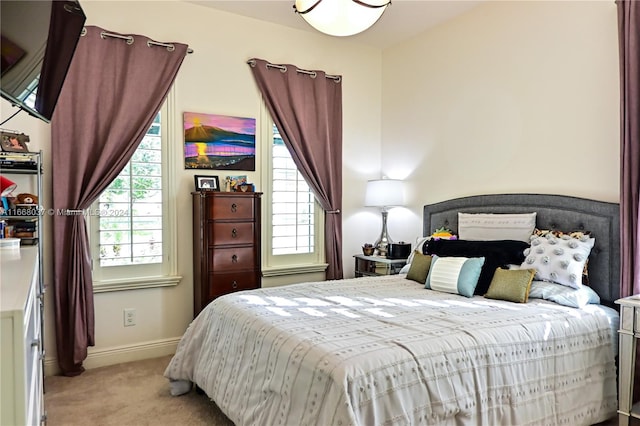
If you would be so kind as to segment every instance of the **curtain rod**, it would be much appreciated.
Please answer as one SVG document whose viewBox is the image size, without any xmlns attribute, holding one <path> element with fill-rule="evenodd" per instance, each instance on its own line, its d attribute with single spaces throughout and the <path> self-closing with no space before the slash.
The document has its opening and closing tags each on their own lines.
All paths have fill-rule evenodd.
<svg viewBox="0 0 640 426">
<path fill-rule="evenodd" d="M 134 41 L 134 37 L 130 35 L 129 36 L 125 36 L 117 34 L 109 33 L 103 30 L 100 34 L 101 38 L 110 37 L 115 38 L 122 39 L 126 40 L 127 44 L 131 45 Z M 166 47 L 169 52 L 175 50 L 175 46 L 171 43 L 167 43 L 157 42 L 152 40 L 148 40 L 146 44 L 150 47 L 153 45 L 157 46 Z M 190 54 L 194 52 L 192 48 L 188 48 L 186 53 Z M 82 36 L 86 34 L 86 28 L 83 28 L 81 35 Z"/>
<path fill-rule="evenodd" d="M 275 68 L 280 70 L 283 72 L 287 72 L 287 67 L 284 65 L 272 64 L 267 62 L 266 65 L 269 68 Z M 317 74 L 315 71 L 312 71 L 301 69 L 296 68 L 296 72 L 312 76 L 312 78 L 315 78 Z M 337 75 L 333 75 L 325 74 L 325 78 L 331 79 L 338 83 L 341 82 L 341 76 Z M 246 61 L 250 66 L 255 67 L 256 63 L 257 62 L 253 59 Z"/>
</svg>

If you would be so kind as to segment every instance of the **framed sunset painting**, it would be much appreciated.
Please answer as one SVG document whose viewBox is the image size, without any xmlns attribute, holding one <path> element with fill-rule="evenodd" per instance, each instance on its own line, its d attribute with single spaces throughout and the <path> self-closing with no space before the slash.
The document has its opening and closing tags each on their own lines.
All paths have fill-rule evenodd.
<svg viewBox="0 0 640 426">
<path fill-rule="evenodd" d="M 255 171 L 255 156 L 256 148 L 255 144 L 256 122 L 255 118 L 246 118 L 212 114 L 184 112 L 184 147 L 185 169 L 206 169 Z"/>
</svg>

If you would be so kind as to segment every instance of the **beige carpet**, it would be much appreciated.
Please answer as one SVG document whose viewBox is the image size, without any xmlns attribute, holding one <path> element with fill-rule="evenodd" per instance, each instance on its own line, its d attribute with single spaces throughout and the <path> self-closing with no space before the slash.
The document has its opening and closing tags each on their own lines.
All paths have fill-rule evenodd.
<svg viewBox="0 0 640 426">
<path fill-rule="evenodd" d="M 175 397 L 170 396 L 168 380 L 162 376 L 171 356 L 88 370 L 78 377 L 53 376 L 45 378 L 45 407 L 48 419 L 47 426 L 88 425 L 92 426 L 105 425 L 131 426 L 146 425 L 199 425 L 232 426 L 233 424 L 206 395 L 200 395 L 193 391 L 183 396 Z"/>
</svg>

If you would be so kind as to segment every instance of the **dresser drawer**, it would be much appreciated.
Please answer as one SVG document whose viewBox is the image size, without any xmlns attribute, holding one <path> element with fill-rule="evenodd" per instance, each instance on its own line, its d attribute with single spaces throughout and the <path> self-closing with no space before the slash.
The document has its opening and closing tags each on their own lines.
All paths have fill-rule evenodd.
<svg viewBox="0 0 640 426">
<path fill-rule="evenodd" d="M 245 222 L 233 223 L 221 222 L 212 224 L 208 227 L 209 235 L 209 244 L 216 245 L 245 244 L 252 244 L 254 240 L 254 236 L 255 224 L 252 222 Z"/>
<path fill-rule="evenodd" d="M 258 275 L 255 271 L 248 271 L 250 272 L 230 273 L 220 273 L 210 274 L 209 279 L 209 297 L 211 299 L 230 293 L 237 291 L 255 289 L 260 287 Z"/>
<path fill-rule="evenodd" d="M 232 196 L 221 197 L 215 198 L 215 203 L 213 198 L 208 199 L 206 214 L 207 219 L 220 220 L 252 220 L 254 217 L 254 203 L 257 203 L 256 199 L 252 197 Z"/>
<path fill-rule="evenodd" d="M 214 249 L 209 249 L 210 263 L 214 272 L 227 272 L 238 271 L 256 268 L 256 249 L 253 245 L 246 247 L 220 248 Z"/>
</svg>

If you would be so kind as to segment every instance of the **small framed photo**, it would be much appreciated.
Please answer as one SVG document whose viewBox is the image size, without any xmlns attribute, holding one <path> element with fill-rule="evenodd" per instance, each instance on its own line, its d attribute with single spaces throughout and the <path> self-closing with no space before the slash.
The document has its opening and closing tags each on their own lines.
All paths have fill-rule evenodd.
<svg viewBox="0 0 640 426">
<path fill-rule="evenodd" d="M 29 140 L 28 136 L 23 134 L 19 134 L 0 132 L 0 144 L 2 151 L 9 152 L 29 152 L 26 144 Z"/>
<path fill-rule="evenodd" d="M 195 185 L 196 191 L 220 191 L 219 180 L 219 176 L 201 175 L 195 175 L 194 177 L 195 181 Z"/>
</svg>

